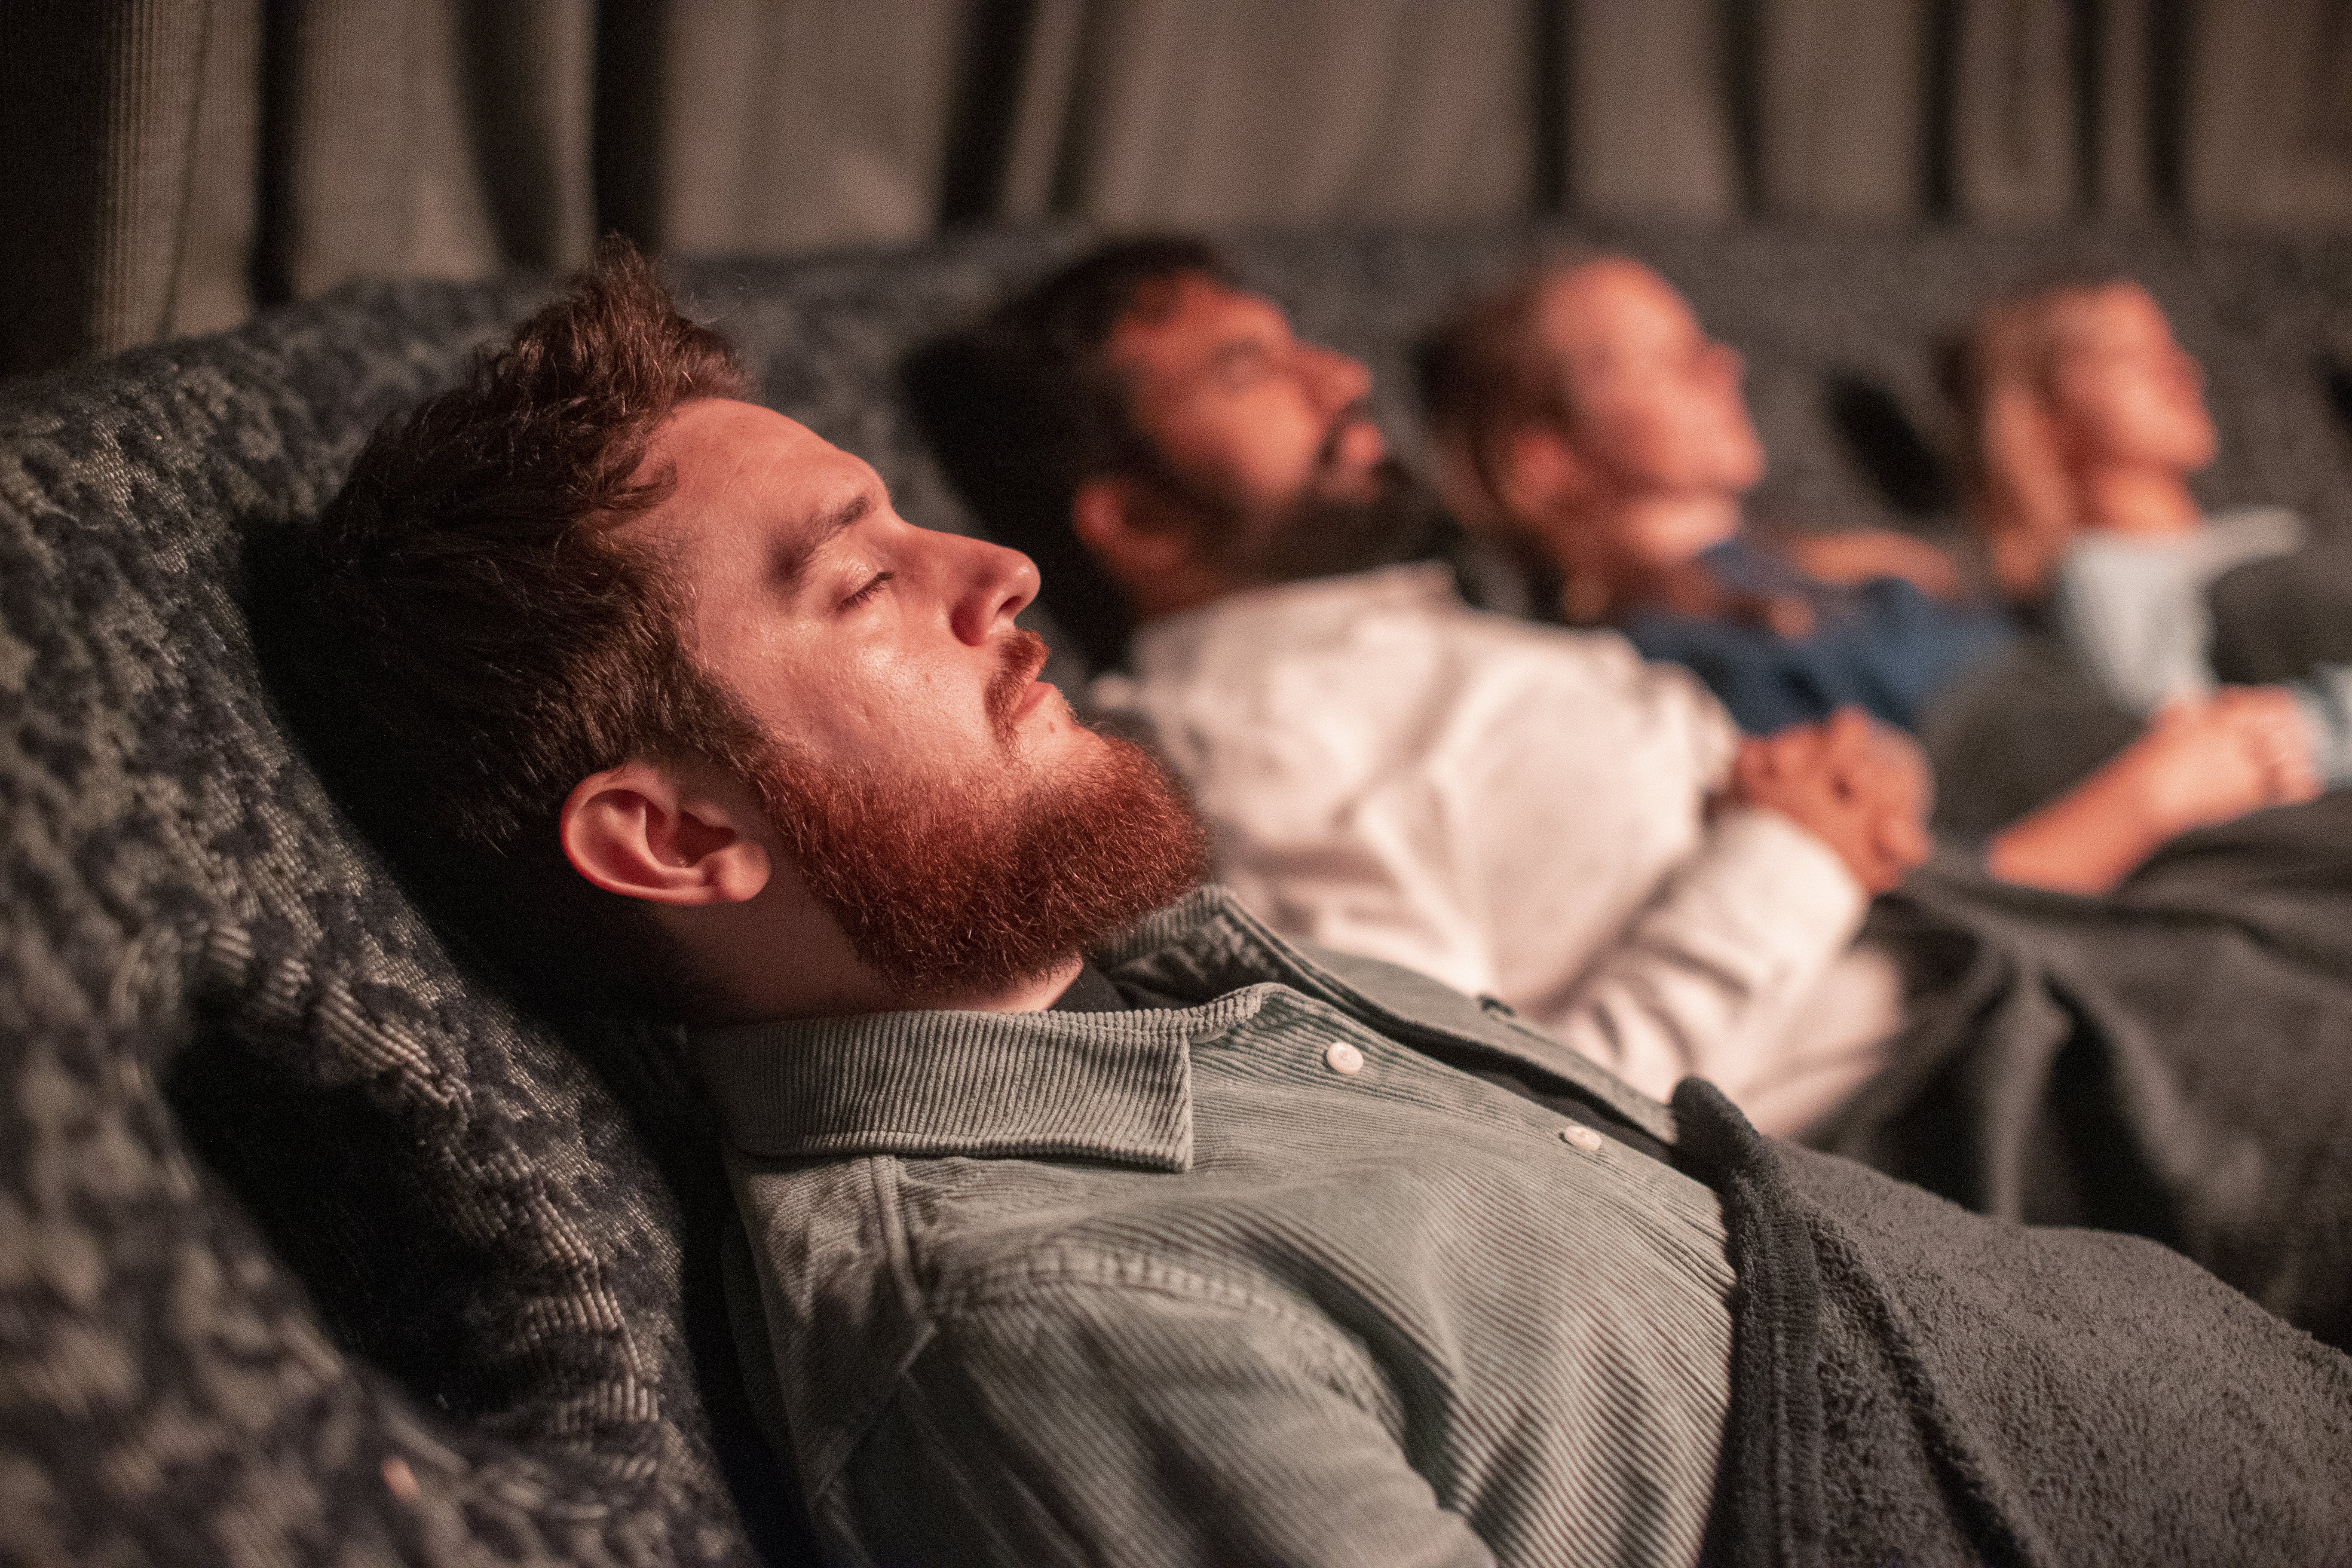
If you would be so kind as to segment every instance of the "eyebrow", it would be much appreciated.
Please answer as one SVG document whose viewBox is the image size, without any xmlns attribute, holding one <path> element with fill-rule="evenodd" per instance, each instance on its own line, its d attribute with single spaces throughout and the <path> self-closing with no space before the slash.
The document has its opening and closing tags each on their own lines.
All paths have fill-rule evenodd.
<svg viewBox="0 0 2352 1568">
<path fill-rule="evenodd" d="M 788 589 L 797 588 L 817 553 L 825 544 L 871 514 L 878 501 L 874 489 L 868 486 L 821 510 L 805 531 L 781 551 L 775 567 L 778 577 Z"/>
</svg>

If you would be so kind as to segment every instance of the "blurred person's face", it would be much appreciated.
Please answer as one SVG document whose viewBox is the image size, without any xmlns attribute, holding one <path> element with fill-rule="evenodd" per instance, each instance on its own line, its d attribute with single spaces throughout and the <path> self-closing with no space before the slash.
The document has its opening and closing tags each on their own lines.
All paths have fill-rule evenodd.
<svg viewBox="0 0 2352 1568">
<path fill-rule="evenodd" d="M 1557 363 L 1571 418 L 1565 435 L 1584 472 L 1586 487 L 1614 500 L 1733 497 L 1753 487 L 1764 474 L 1764 455 L 1742 395 L 1743 361 L 1736 351 L 1707 337 L 1680 295 L 1652 270 L 1628 259 L 1611 258 L 1566 271 L 1548 285 L 1538 312 L 1538 331 Z M 1718 542 L 1736 525 L 1736 512 L 1706 517 L 1654 510 L 1625 516 L 1629 533 L 1617 546 L 1645 565 L 1670 566 Z"/>
<path fill-rule="evenodd" d="M 714 399 L 686 405 L 657 431 L 646 462 L 675 472 L 673 492 L 625 528 L 662 552 L 684 605 L 684 641 L 698 667 L 731 691 L 766 743 L 753 779 L 768 863 L 789 865 L 867 963 L 911 996 L 968 991 L 1031 976 L 1189 886 L 1200 872 L 1201 835 L 1164 775 L 1136 748 L 1081 726 L 1056 689 L 1036 679 L 1047 650 L 1013 618 L 1036 593 L 1038 574 L 1027 557 L 981 540 L 918 528 L 899 518 L 874 469 L 786 417 L 751 404 Z"/>
<path fill-rule="evenodd" d="M 1175 471 L 1224 497 L 1252 516 L 1272 516 L 1306 500 L 1362 500 L 1376 495 L 1387 443 L 1362 407 L 1371 374 L 1360 360 L 1296 338 L 1284 313 L 1270 301 L 1200 275 L 1175 279 L 1172 299 L 1163 310 L 1132 313 L 1117 326 L 1108 343 L 1108 363 L 1125 378 L 1135 424 Z"/>
<path fill-rule="evenodd" d="M 2080 467 L 2153 468 L 2182 475 L 2201 468 L 2214 458 L 2219 439 L 2202 395 L 2202 368 L 2175 341 L 2160 305 L 2137 284 L 2118 283 L 2084 293 L 2058 306 L 2050 382 L 2051 403 L 2074 461 Z"/>
<path fill-rule="evenodd" d="M 1360 360 L 1297 338 L 1283 312 L 1270 301 L 1199 275 L 1187 275 L 1118 324 L 1108 345 L 1107 362 L 1124 381 L 1131 419 L 1156 456 L 1156 472 L 1134 477 L 1148 513 L 1169 519 L 1189 538 L 1194 557 L 1234 585 L 1311 577 L 1383 564 L 1413 554 L 1424 540 L 1435 505 L 1391 452 L 1364 406 L 1371 374 Z"/>
</svg>

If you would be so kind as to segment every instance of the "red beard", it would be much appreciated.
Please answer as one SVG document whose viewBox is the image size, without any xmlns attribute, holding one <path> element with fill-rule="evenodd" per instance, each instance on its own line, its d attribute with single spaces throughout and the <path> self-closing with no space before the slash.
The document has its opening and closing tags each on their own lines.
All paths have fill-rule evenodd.
<svg viewBox="0 0 2352 1568">
<path fill-rule="evenodd" d="M 1013 710 L 1044 661 L 1045 645 L 1026 631 L 1011 638 L 986 701 L 1003 749 L 999 764 L 967 776 L 886 777 L 801 757 L 772 756 L 757 779 L 763 803 L 812 892 L 835 917 L 858 956 L 890 981 L 910 1004 L 993 991 L 1039 977 L 1124 924 L 1184 893 L 1202 877 L 1207 858 L 1205 834 L 1179 789 L 1143 749 L 1108 737 L 1052 774 L 1023 767 L 1014 752 Z"/>
</svg>

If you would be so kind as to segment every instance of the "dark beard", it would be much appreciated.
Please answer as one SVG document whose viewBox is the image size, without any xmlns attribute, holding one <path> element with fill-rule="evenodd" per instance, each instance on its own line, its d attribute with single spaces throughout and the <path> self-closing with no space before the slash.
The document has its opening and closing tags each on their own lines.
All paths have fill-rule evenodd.
<svg viewBox="0 0 2352 1568">
<path fill-rule="evenodd" d="M 1310 490 L 1276 516 L 1253 518 L 1238 501 L 1212 486 L 1160 465 L 1145 477 L 1192 520 L 1202 550 L 1214 563 L 1241 581 L 1268 584 L 1349 574 L 1444 556 L 1458 543 L 1459 531 L 1437 497 L 1393 456 L 1371 469 L 1376 489 L 1369 499 L 1343 498 Z"/>
<path fill-rule="evenodd" d="M 1002 765 L 972 777 L 881 778 L 866 770 L 822 765 L 803 757 L 772 758 L 756 780 L 764 804 L 812 892 L 836 919 L 856 952 L 913 1005 L 987 993 L 1036 978 L 1144 913 L 1181 896 L 1202 879 L 1207 861 L 1206 836 L 1181 793 L 1148 752 L 1105 736 L 1091 752 L 1050 776 L 1029 773 L 1004 749 Z M 1034 674 L 1043 646 L 1025 635 L 1008 645 L 1006 670 L 988 694 L 991 717 L 1009 741 L 1011 710 Z"/>
<path fill-rule="evenodd" d="M 1370 500 L 1343 499 L 1310 494 L 1293 505 L 1276 523 L 1244 544 L 1223 563 L 1260 582 L 1280 583 L 1365 571 L 1440 556 L 1453 542 L 1456 529 L 1437 500 L 1397 458 L 1383 459 L 1373 471 L 1379 489 Z"/>
</svg>

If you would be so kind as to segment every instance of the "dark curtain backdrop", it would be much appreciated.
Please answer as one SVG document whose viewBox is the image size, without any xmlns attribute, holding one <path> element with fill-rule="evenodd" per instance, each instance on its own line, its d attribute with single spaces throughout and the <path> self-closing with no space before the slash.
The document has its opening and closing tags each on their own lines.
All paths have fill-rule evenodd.
<svg viewBox="0 0 2352 1568">
<path fill-rule="evenodd" d="M 1068 216 L 1107 226 L 1496 222 L 1532 213 L 2032 224 L 2082 217 L 2290 227 L 2352 224 L 2352 0 L 0 0 L 0 274 L 8 284 L 0 373 L 43 368 L 163 336 L 215 328 L 361 273 L 458 276 L 580 263 L 605 228 L 672 254 L 768 254 L 920 237 L 947 226 Z"/>
</svg>

